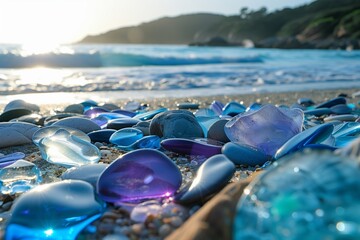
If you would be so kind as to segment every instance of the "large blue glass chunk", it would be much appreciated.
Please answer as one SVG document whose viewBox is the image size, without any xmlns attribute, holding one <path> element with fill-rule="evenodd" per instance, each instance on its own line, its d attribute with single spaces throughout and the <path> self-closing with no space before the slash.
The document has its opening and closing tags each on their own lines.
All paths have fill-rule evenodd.
<svg viewBox="0 0 360 240">
<path fill-rule="evenodd" d="M 39 186 L 22 195 L 17 199 L 12 207 L 12 213 L 7 226 L 5 235 L 5 239 L 9 240 L 14 239 L 75 239 L 79 232 L 90 223 L 101 216 L 105 208 L 105 204 L 100 200 L 95 197 L 94 190 L 90 184 L 83 181 L 75 180 L 68 180 Z"/>
<path fill-rule="evenodd" d="M 326 151 L 314 152 L 300 153 L 283 158 L 276 162 L 246 188 L 243 195 L 239 201 L 233 229 L 234 233 L 234 239 L 238 240 L 259 239 L 287 239 L 291 240 L 308 239 L 360 239 L 360 192 L 360 174 L 359 161 L 346 156 L 338 156 Z"/>
</svg>

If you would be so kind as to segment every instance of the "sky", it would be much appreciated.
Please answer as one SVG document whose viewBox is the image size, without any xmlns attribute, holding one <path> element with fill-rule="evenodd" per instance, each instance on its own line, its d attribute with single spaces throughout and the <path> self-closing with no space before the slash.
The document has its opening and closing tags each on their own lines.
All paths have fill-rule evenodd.
<svg viewBox="0 0 360 240">
<path fill-rule="evenodd" d="M 251 9 L 258 9 L 263 6 L 267 7 L 269 11 L 306 4 L 312 2 L 312 0 L 0 0 L 0 10 L 1 14 L 0 27 L 0 43 L 17 43 L 32 46 L 40 46 L 70 43 L 78 41 L 87 35 L 94 35 L 121 27 L 135 25 L 146 22 L 165 16 L 176 16 L 182 14 L 202 12 L 218 13 L 228 15 L 238 14 L 241 7 L 248 7 Z"/>
</svg>

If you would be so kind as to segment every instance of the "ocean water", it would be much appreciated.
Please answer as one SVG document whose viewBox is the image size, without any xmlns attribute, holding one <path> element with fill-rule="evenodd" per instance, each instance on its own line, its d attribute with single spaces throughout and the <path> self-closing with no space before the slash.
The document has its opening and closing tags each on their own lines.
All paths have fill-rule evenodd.
<svg viewBox="0 0 360 240">
<path fill-rule="evenodd" d="M 29 49 L 24 49 L 19 45 L 0 45 L 0 101 L 7 101 L 9 95 L 19 94 L 40 93 L 44 96 L 53 93 L 69 95 L 74 92 L 82 92 L 76 96 L 90 97 L 94 96 L 102 99 L 111 98 L 137 98 L 179 96 L 192 96 L 238 94 L 257 92 L 304 91 L 312 89 L 360 88 L 360 51 L 322 50 L 289 50 L 267 49 L 251 49 L 236 47 L 195 47 L 167 45 L 112 45 L 71 45 L 61 46 L 49 52 L 33 51 Z"/>
</svg>

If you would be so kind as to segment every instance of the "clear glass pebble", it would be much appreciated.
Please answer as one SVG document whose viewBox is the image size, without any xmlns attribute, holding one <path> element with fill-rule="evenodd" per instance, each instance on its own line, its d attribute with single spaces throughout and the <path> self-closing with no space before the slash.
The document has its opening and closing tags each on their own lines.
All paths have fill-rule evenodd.
<svg viewBox="0 0 360 240">
<path fill-rule="evenodd" d="M 34 187 L 38 185 L 42 180 L 41 173 L 37 166 L 30 162 L 23 160 L 19 160 L 14 163 L 1 169 L 0 172 L 0 192 L 3 194 L 12 194 L 25 192 Z"/>
<path fill-rule="evenodd" d="M 59 129 L 53 136 L 43 138 L 39 143 L 39 148 L 42 156 L 46 161 L 66 167 L 79 166 L 98 162 L 101 156 L 99 149 L 94 145 L 75 136 L 69 133 L 68 131 Z"/>
</svg>

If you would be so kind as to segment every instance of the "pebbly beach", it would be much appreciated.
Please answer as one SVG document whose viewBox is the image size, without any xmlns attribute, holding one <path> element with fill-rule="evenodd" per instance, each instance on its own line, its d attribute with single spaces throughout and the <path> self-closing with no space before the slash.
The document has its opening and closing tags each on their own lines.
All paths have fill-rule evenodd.
<svg viewBox="0 0 360 240">
<path fill-rule="evenodd" d="M 283 237 L 285 232 L 248 225 L 243 236 L 240 229 L 245 225 L 238 218 L 249 214 L 240 207 L 250 201 L 266 202 L 272 199 L 273 193 L 265 199 L 247 198 L 249 191 L 255 191 L 252 196 L 257 196 L 256 187 L 266 183 L 266 177 L 280 168 L 286 169 L 286 157 L 291 164 L 298 158 L 322 158 L 345 159 L 343 169 L 347 169 L 347 161 L 359 161 L 358 149 L 359 88 L 345 89 L 272 93 L 256 93 L 237 95 L 218 95 L 205 97 L 128 99 L 98 103 L 85 98 L 83 102 L 60 104 L 35 104 L 17 100 L 1 106 L 2 116 L 8 119 L 1 124 L 8 124 L 22 135 L 18 142 L 2 139 L 0 163 L 4 165 L 0 172 L 1 188 L 1 233 L 3 238 L 10 239 L 27 236 L 56 239 L 64 239 L 60 233 L 67 234 L 72 239 L 242 239 L 250 234 L 267 234 Z M 325 215 L 331 219 L 331 201 L 327 202 L 336 187 L 327 190 L 326 183 L 315 180 L 315 185 L 323 189 L 325 202 L 315 203 L 306 210 L 296 203 L 306 197 L 301 189 L 308 187 L 292 180 L 293 174 L 287 173 L 284 179 L 273 184 L 285 181 L 291 182 L 284 191 L 296 192 L 291 198 L 283 198 L 279 207 L 284 206 L 282 217 L 290 215 L 288 221 L 300 221 L 295 217 L 291 217 L 291 213 L 305 211 L 316 216 L 315 209 L 323 209 Z M 358 196 L 349 194 L 346 187 L 343 194 L 348 198 L 339 196 L 335 203 L 347 212 L 351 205 L 346 198 L 356 200 Z M 320 234 L 344 234 L 338 229 L 333 230 L 327 223 L 320 222 Z M 242 129 L 237 123 L 253 121 L 259 124 L 247 134 L 249 127 Z M 278 219 L 278 212 L 269 212 L 269 219 Z M 32 122 L 26 131 L 20 130 L 24 122 Z M 306 169 L 308 165 L 298 162 L 295 169 Z M 37 128 L 28 140 L 27 134 L 33 127 Z M 45 220 L 29 223 L 28 217 Z M 283 127 L 287 130 L 285 135 L 277 135 Z M 314 177 L 323 173 L 314 168 Z M 270 127 L 261 121 L 265 118 L 271 123 Z M 76 198 L 85 205 L 79 209 Z M 50 197 L 54 194 L 60 198 L 57 202 Z M 104 122 L 98 115 L 111 118 Z M 10 133 L 2 126 L 3 136 Z M 268 209 L 256 209 L 255 204 L 252 211 L 265 211 Z M 278 200 L 266 204 L 274 207 Z M 299 129 L 289 137 L 287 132 Z M 317 198 L 316 191 L 308 196 Z M 255 115 L 257 120 L 245 120 Z M 13 166 L 19 160 L 27 162 Z M 40 201 L 42 205 L 36 205 L 31 201 Z M 252 188 L 246 188 L 249 183 L 254 184 Z M 22 214 L 26 208 L 30 215 Z M 258 221 L 264 221 L 260 213 Z M 52 153 L 55 146 L 58 154 Z M 229 107 L 224 107 L 228 103 L 234 103 Z M 325 168 L 331 174 L 332 168 Z M 347 176 L 350 182 L 354 176 Z M 307 227 L 298 223 L 301 229 Z M 270 133 L 270 141 L 265 139 Z M 320 160 L 322 165 L 328 160 Z M 355 232 L 346 233 L 357 236 Z M 303 134 L 317 128 L 311 133 Z M 198 135 L 196 129 L 202 130 Z M 78 191 L 84 192 L 80 197 Z M 73 121 L 64 122 L 67 118 Z M 344 206 L 343 201 L 350 205 Z M 167 186 L 165 192 L 162 186 Z M 236 140 L 239 135 L 242 139 Z M 352 170 L 359 171 L 358 167 Z"/>
</svg>

